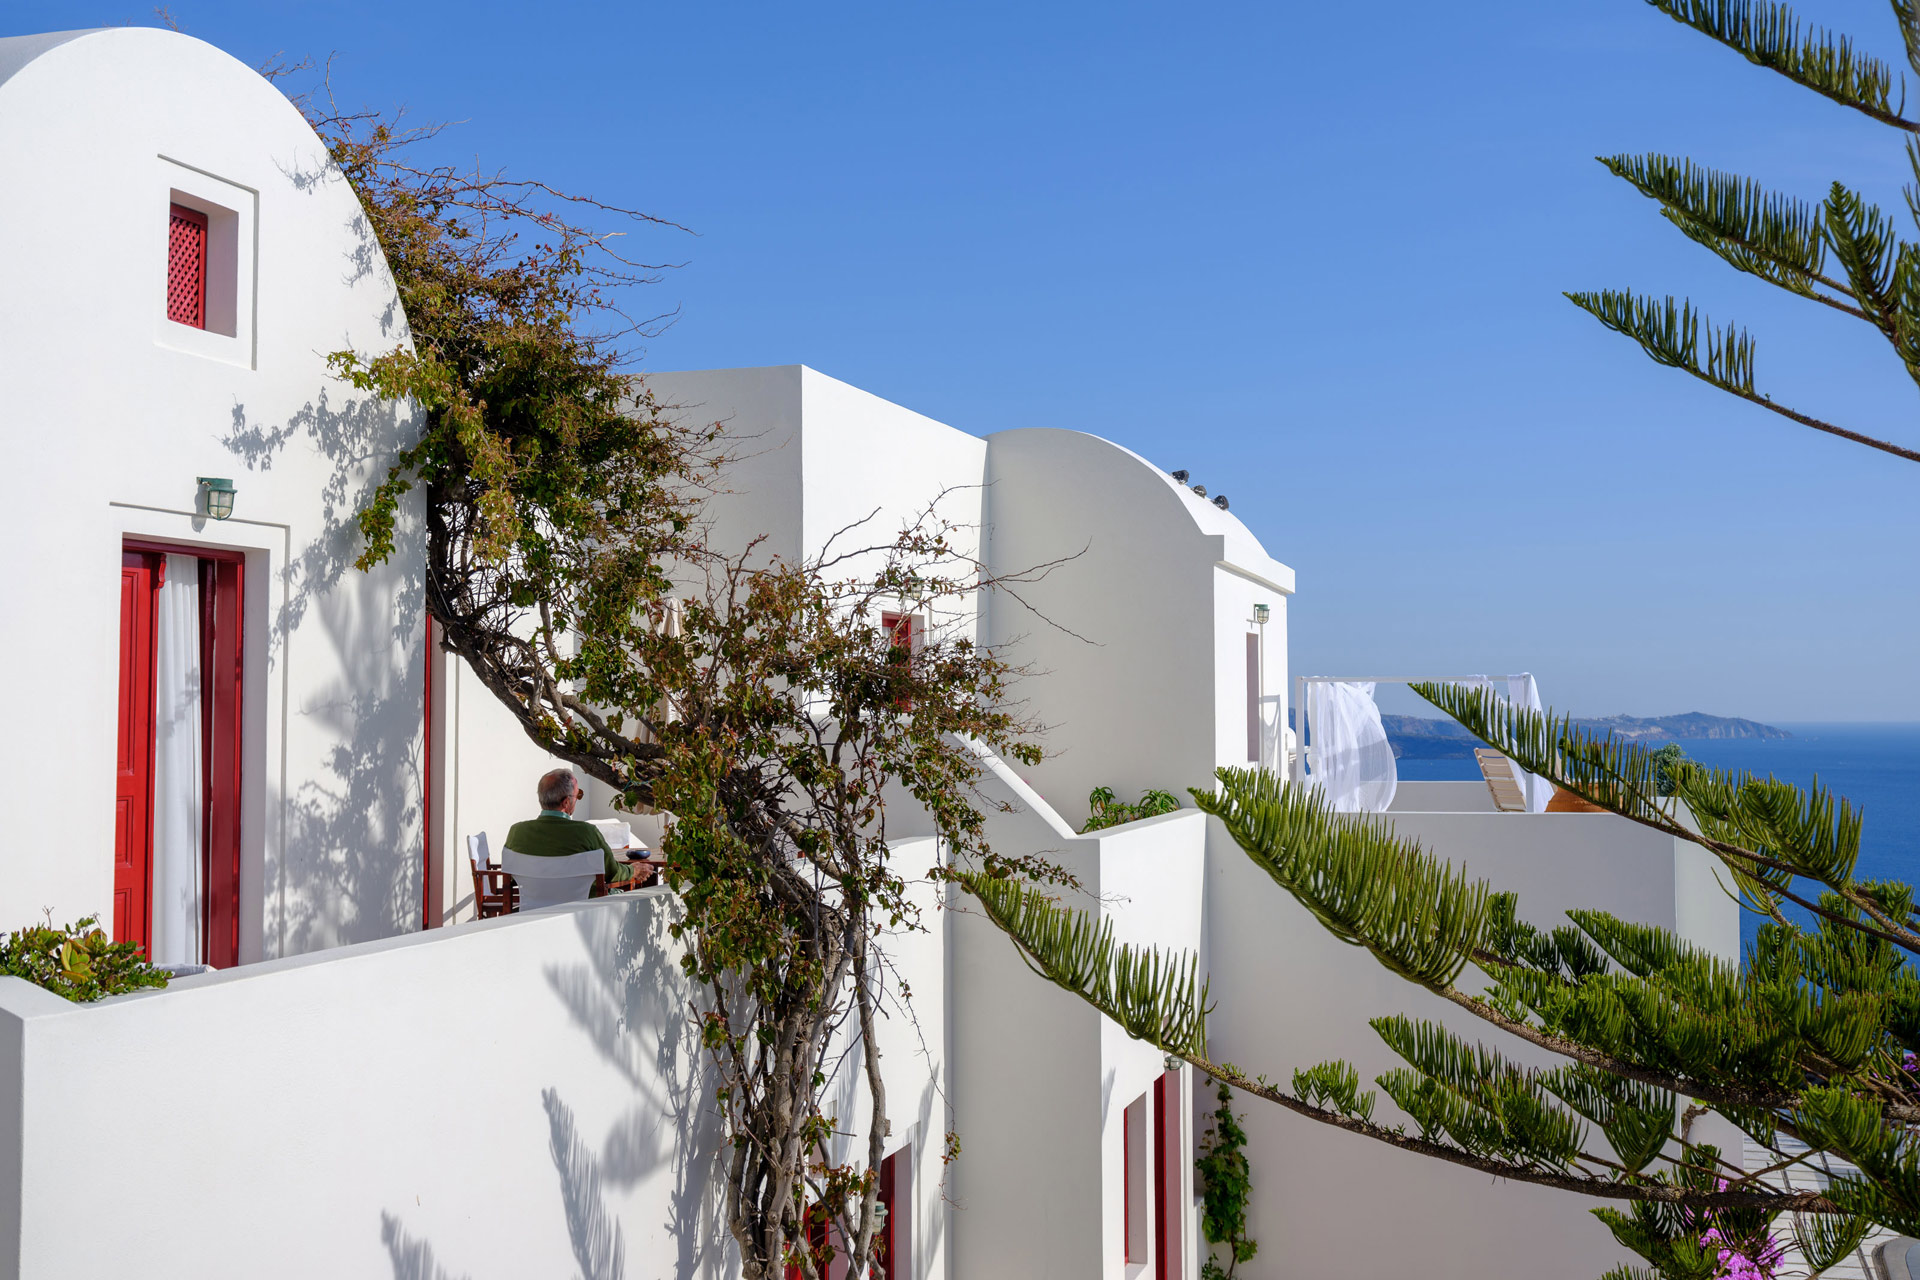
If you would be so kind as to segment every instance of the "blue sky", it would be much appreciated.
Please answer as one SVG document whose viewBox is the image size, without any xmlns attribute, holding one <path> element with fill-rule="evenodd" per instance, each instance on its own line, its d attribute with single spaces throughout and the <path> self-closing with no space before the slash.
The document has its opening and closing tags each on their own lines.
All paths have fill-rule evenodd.
<svg viewBox="0 0 1920 1280">
<path fill-rule="evenodd" d="M 680 263 L 650 300 L 679 317 L 644 362 L 658 369 L 803 362 L 972 432 L 1046 424 L 1103 433 L 1230 496 L 1234 510 L 1300 578 L 1290 632 L 1296 673 L 1418 675 L 1532 669 L 1549 703 L 1584 714 L 1708 712 L 1781 720 L 1920 719 L 1919 468 L 1803 431 L 1655 365 L 1560 298 L 1560 289 L 1610 286 L 1686 294 L 1757 332 L 1761 386 L 1791 404 L 1914 445 L 1916 393 L 1886 349 L 1847 319 L 1774 294 L 1687 242 L 1591 158 L 1610 151 L 1669 150 L 1817 197 L 1839 176 L 1897 207 L 1904 160 L 1895 136 L 1748 65 L 1633 0 L 1251 5 L 236 4 L 181 0 L 171 10 L 184 29 L 247 60 L 332 53 L 340 100 L 464 122 L 443 141 L 451 151 L 673 218 L 698 234 L 660 233 L 644 251 Z M 5 26 L 23 31 L 153 20 L 149 8 L 13 1 Z M 1897 36 L 1882 2 L 1806 0 L 1803 11 L 1897 57 Z"/>
</svg>

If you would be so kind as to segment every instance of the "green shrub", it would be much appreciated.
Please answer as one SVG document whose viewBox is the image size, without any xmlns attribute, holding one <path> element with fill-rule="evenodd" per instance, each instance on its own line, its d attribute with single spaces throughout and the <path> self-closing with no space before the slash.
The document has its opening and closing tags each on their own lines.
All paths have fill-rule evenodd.
<svg viewBox="0 0 1920 1280">
<path fill-rule="evenodd" d="M 74 1002 L 90 1002 L 108 995 L 167 986 L 168 974 L 147 962 L 136 942 L 113 943 L 98 925 L 98 916 L 88 916 L 62 929 L 48 924 L 15 930 L 0 945 L 0 976 L 18 976 Z"/>
<path fill-rule="evenodd" d="M 1129 804 L 1118 800 L 1111 788 L 1101 786 L 1090 792 L 1090 818 L 1081 833 L 1085 833 L 1175 811 L 1181 807 L 1178 798 L 1164 790 L 1147 790 L 1137 804 Z"/>
</svg>

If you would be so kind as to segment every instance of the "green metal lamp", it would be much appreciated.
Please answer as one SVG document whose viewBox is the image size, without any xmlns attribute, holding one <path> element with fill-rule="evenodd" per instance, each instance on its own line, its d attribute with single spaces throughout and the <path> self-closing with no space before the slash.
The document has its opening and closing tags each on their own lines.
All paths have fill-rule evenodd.
<svg viewBox="0 0 1920 1280">
<path fill-rule="evenodd" d="M 1253 610 L 1256 623 L 1263 626 L 1270 620 L 1270 606 L 1265 603 L 1256 603 Z"/>
<path fill-rule="evenodd" d="M 217 520 L 225 520 L 231 516 L 236 492 L 233 482 L 226 478 L 198 477 L 198 484 L 204 495 L 207 514 Z"/>
</svg>

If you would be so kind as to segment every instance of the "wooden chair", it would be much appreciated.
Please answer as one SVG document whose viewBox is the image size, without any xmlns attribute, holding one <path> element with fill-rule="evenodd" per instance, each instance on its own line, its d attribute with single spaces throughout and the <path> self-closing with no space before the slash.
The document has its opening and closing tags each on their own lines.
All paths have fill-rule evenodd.
<svg viewBox="0 0 1920 1280">
<path fill-rule="evenodd" d="M 1511 761 L 1500 752 L 1482 748 L 1474 751 L 1475 758 L 1492 797 L 1496 809 L 1503 812 L 1527 812 L 1526 799 Z"/>
<path fill-rule="evenodd" d="M 506 915 L 516 908 L 518 895 L 512 879 L 502 868 L 492 867 L 486 832 L 467 837 L 470 866 L 473 875 L 476 918 L 485 919 Z"/>
</svg>

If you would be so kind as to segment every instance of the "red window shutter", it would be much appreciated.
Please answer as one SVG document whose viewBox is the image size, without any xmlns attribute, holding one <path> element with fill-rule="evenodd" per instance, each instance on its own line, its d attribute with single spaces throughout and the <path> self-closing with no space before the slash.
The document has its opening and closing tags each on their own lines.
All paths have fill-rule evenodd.
<svg viewBox="0 0 1920 1280">
<path fill-rule="evenodd" d="M 167 312 L 169 320 L 196 328 L 206 328 L 206 279 L 208 220 L 204 213 L 174 203 L 170 207 L 168 263 Z"/>
</svg>

